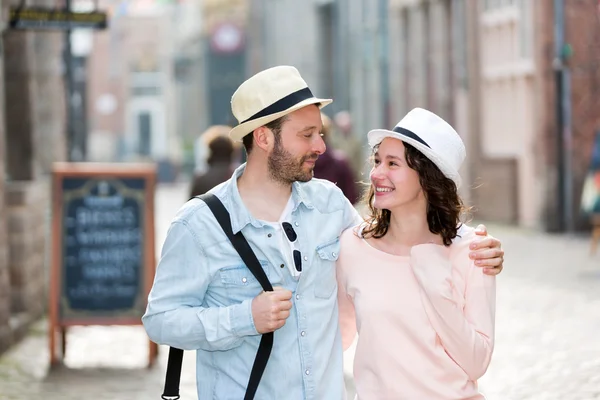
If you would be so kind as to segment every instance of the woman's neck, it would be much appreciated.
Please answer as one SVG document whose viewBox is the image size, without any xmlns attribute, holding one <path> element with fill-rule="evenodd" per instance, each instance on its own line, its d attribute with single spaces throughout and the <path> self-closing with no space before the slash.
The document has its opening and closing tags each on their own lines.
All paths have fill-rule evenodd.
<svg viewBox="0 0 600 400">
<path fill-rule="evenodd" d="M 432 233 L 429 228 L 427 217 L 427 205 L 425 201 L 416 201 L 416 202 L 406 205 L 397 209 L 391 210 L 391 216 L 388 231 L 384 237 L 391 243 L 396 243 L 407 247 L 411 247 L 420 244 L 429 243 L 442 244 L 442 240 L 440 236 Z"/>
</svg>

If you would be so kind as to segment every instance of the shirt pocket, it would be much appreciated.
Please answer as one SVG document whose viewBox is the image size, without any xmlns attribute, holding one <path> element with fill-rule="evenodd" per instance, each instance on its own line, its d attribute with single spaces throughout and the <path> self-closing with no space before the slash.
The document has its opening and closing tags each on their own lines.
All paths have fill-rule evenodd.
<svg viewBox="0 0 600 400">
<path fill-rule="evenodd" d="M 221 269 L 219 271 L 221 282 L 227 289 L 232 299 L 240 302 L 250 297 L 253 297 L 257 295 L 263 290 L 260 284 L 248 267 L 244 264 L 238 264 L 236 265 L 228 266 Z M 260 264 L 268 279 L 270 275 L 269 262 L 261 260 Z"/>
<path fill-rule="evenodd" d="M 315 297 L 329 299 L 335 290 L 337 285 L 335 273 L 335 265 L 339 256 L 340 244 L 339 237 L 332 240 L 328 241 L 323 244 L 316 247 L 317 258 L 316 258 L 319 274 L 314 286 L 315 290 Z"/>
</svg>

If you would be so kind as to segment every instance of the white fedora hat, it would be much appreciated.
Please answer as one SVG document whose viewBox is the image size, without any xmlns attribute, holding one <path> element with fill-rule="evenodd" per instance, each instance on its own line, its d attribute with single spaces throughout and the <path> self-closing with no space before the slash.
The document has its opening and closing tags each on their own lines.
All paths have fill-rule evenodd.
<svg viewBox="0 0 600 400">
<path fill-rule="evenodd" d="M 387 137 L 398 139 L 413 146 L 431 160 L 442 172 L 445 176 L 453 180 L 458 188 L 462 182 L 459 173 L 460 167 L 465 158 L 466 154 L 464 143 L 456 131 L 444 120 L 430 111 L 420 108 L 413 108 L 391 131 L 380 129 L 371 130 L 368 134 L 368 142 L 371 147 L 378 145 Z"/>
<path fill-rule="evenodd" d="M 332 99 L 322 99 L 314 97 L 308 86 L 299 73 L 297 69 L 291 66 L 277 66 L 260 72 L 242 83 L 233 95 L 231 101 L 232 112 L 239 124 L 230 131 L 230 137 L 235 141 L 239 141 L 245 136 L 260 127 L 296 110 L 312 104 L 318 104 L 320 109 L 331 103 Z"/>
</svg>

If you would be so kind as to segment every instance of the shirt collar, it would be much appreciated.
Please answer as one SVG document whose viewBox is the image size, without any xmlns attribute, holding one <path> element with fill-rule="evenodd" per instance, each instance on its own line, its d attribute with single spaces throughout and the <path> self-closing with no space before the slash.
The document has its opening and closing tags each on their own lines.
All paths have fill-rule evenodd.
<svg viewBox="0 0 600 400">
<path fill-rule="evenodd" d="M 246 164 L 244 163 L 235 170 L 229 182 L 227 191 L 228 193 L 229 205 L 228 210 L 230 213 L 233 235 L 242 230 L 245 226 L 249 224 L 257 228 L 261 228 L 265 225 L 261 221 L 253 217 L 244 204 L 239 193 L 237 182 L 239 178 L 245 170 Z M 294 204 L 292 212 L 296 211 L 298 207 L 302 204 L 309 209 L 315 208 L 303 189 L 303 184 L 295 181 L 292 185 L 292 200 Z"/>
</svg>

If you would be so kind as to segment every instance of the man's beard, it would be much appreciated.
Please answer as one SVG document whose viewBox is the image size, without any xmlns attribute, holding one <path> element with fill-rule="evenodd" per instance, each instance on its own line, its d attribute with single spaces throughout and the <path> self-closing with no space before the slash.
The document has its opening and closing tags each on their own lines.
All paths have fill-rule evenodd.
<svg viewBox="0 0 600 400">
<path fill-rule="evenodd" d="M 279 137 L 276 137 L 273 151 L 268 158 L 268 168 L 271 178 L 276 181 L 287 184 L 298 181 L 303 182 L 307 182 L 311 180 L 313 176 L 313 168 L 303 167 L 306 160 L 314 161 L 318 158 L 318 154 L 315 153 L 303 156 L 298 159 L 295 159 L 292 154 L 285 150 Z"/>
</svg>

